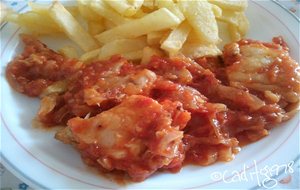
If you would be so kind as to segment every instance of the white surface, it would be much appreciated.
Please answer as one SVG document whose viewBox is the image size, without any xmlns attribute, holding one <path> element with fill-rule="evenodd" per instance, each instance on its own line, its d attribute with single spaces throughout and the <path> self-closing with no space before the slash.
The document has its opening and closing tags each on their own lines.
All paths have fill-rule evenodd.
<svg viewBox="0 0 300 190">
<path fill-rule="evenodd" d="M 246 171 L 248 174 L 255 171 L 255 169 L 267 166 L 280 165 L 288 163 L 299 155 L 299 120 L 299 114 L 291 120 L 272 130 L 270 136 L 258 142 L 243 148 L 234 161 L 227 163 L 218 163 L 207 167 L 191 166 L 187 166 L 182 169 L 180 173 L 175 174 L 163 173 L 157 173 L 142 183 L 129 184 L 126 186 L 120 186 L 100 176 L 93 170 L 84 165 L 81 160 L 79 154 L 71 146 L 65 145 L 53 139 L 53 132 L 47 132 L 35 129 L 31 127 L 31 119 L 35 117 L 39 104 L 39 100 L 26 97 L 12 90 L 9 86 L 4 75 L 6 63 L 10 61 L 16 53 L 19 53 L 22 49 L 17 35 L 11 38 L 12 34 L 16 31 L 16 27 L 12 25 L 6 25 L 1 32 L 1 112 L 2 116 L 1 131 L 1 150 L 3 158 L 2 161 L 9 170 L 33 187 L 39 188 L 62 189 L 66 189 L 117 188 L 139 189 L 160 188 L 166 189 L 199 188 L 251 188 L 257 186 L 259 181 L 264 179 L 264 175 L 257 175 L 262 179 L 244 180 L 238 180 L 235 182 L 225 183 L 222 179 L 217 182 L 213 180 L 211 175 L 215 172 L 221 173 L 227 179 L 230 173 L 236 171 L 242 171 L 244 166 L 249 167 Z M 251 24 L 250 31 L 247 37 L 253 39 L 267 41 L 271 41 L 273 36 L 282 35 L 291 48 L 291 54 L 299 63 L 299 23 L 290 14 L 274 3 L 265 1 L 250 2 L 247 14 Z M 55 43 L 49 39 L 45 39 L 46 44 L 53 48 L 63 45 Z M 253 166 L 255 160 L 257 168 Z"/>
</svg>

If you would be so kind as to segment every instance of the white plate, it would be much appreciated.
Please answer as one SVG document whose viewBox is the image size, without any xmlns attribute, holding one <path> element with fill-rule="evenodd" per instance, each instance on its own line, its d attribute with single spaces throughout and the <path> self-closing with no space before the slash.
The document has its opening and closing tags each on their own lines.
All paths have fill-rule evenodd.
<svg viewBox="0 0 300 190">
<path fill-rule="evenodd" d="M 162 173 L 157 173 L 142 183 L 134 183 L 121 186 L 103 177 L 82 163 L 79 154 L 71 146 L 63 144 L 53 139 L 53 133 L 35 129 L 31 127 L 31 120 L 35 117 L 39 104 L 39 99 L 29 98 L 14 91 L 10 88 L 5 78 L 5 65 L 17 54 L 23 50 L 17 35 L 22 31 L 14 25 L 8 24 L 1 28 L 1 148 L 2 162 L 10 171 L 33 187 L 45 189 L 81 189 L 104 188 L 113 189 L 117 188 L 140 189 L 158 188 L 163 189 L 207 188 L 246 188 L 269 187 L 280 183 L 274 172 L 268 174 L 254 173 L 263 169 L 270 171 L 265 167 L 278 166 L 283 166 L 278 168 L 279 174 L 294 171 L 284 171 L 283 168 L 288 164 L 293 167 L 291 161 L 299 159 L 299 114 L 271 131 L 269 136 L 257 142 L 243 148 L 234 161 L 227 163 L 218 163 L 208 167 L 192 166 L 185 166 L 178 174 Z M 287 11 L 272 1 L 250 1 L 247 14 L 251 24 L 250 31 L 247 37 L 253 39 L 269 41 L 275 36 L 282 35 L 291 49 L 291 56 L 299 62 L 299 21 Z M 57 48 L 66 42 L 57 43 L 50 38 L 42 40 L 52 48 Z M 236 176 L 239 172 L 244 175 L 244 179 Z M 299 178 L 292 181 L 299 184 Z M 267 180 L 268 175 L 272 180 Z"/>
</svg>

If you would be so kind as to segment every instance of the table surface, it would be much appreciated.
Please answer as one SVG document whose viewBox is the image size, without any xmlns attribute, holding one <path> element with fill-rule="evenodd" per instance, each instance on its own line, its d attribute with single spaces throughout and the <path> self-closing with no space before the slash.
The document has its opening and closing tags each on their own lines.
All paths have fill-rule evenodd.
<svg viewBox="0 0 300 190">
<path fill-rule="evenodd" d="M 0 163 L 0 175 L 1 179 L 0 184 L 1 190 L 10 190 L 14 189 L 25 190 L 30 190 L 31 188 L 25 183 L 16 177 L 9 171 Z M 281 4 L 288 8 L 289 10 L 300 18 L 300 0 L 278 0 Z M 18 10 L 24 6 L 24 4 L 29 0 L 0 0 L 3 2 L 9 7 L 10 7 L 15 10 Z M 282 186 L 276 188 L 283 189 L 288 189 L 293 188 L 286 185 L 288 184 L 284 185 L 280 185 Z"/>
</svg>

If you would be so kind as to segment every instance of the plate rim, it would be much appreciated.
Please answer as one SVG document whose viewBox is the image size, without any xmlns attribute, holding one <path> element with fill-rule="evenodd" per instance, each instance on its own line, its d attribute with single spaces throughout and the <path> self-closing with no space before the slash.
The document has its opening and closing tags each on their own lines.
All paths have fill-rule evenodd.
<svg viewBox="0 0 300 190">
<path fill-rule="evenodd" d="M 49 189 L 36 181 L 36 180 L 29 178 L 31 177 L 25 174 L 17 168 L 16 168 L 14 164 L 9 162 L 1 150 L 0 154 L 1 160 L 1 161 L 5 167 L 9 168 L 9 171 L 13 171 L 12 173 L 23 180 L 27 183 L 31 185 L 32 187 L 36 187 L 45 189 Z M 299 23 L 300 23 L 300 18 L 299 18 L 294 14 L 289 11 L 285 6 L 280 4 L 277 0 L 272 0 L 269 2 L 273 2 L 274 3 L 282 9 L 284 10 L 291 16 Z M 6 26 L 8 23 L 6 22 L 1 25 L 0 29 L 1 33 L 2 31 Z M 5 121 L 1 112 L 0 111 L 1 119 L 1 123 L 7 126 L 5 123 Z M 18 12 L 20 12 L 28 7 L 27 3 L 25 6 L 18 10 Z M 1 47 L 1 58 L 3 54 L 4 53 L 5 45 L 3 49 Z M 299 126 L 299 119 L 297 125 L 293 130 L 294 132 Z M 281 22 L 289 29 L 283 22 L 282 20 L 281 20 L 277 17 L 279 21 Z M 8 131 L 13 139 L 14 137 L 10 132 L 8 129 Z M 256 4 L 257 4 L 254 0 L 250 0 L 250 1 L 255 3 Z M 274 15 L 266 9 L 266 10 L 274 16 L 276 17 L 275 15 Z M 37 1 L 38 0 L 33 0 L 33 2 Z M 7 45 L 9 42 L 11 40 L 8 40 Z M 110 188 L 108 187 L 101 187 L 104 188 Z M 16 30 L 17 33 L 18 29 L 18 27 Z M 298 40 L 297 39 L 299 45 L 299 38 Z M 195 187 L 190 187 L 193 188 L 197 188 Z M 197 186 L 200 187 L 202 186 Z M 2 125 L 1 126 L 2 129 Z"/>
</svg>

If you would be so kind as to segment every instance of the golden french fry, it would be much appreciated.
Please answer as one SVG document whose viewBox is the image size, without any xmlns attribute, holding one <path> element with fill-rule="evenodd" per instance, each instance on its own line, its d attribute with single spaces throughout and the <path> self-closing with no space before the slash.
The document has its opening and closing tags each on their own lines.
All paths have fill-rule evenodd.
<svg viewBox="0 0 300 190">
<path fill-rule="evenodd" d="M 98 58 L 98 56 L 101 50 L 101 48 L 97 49 L 96 49 L 89 52 L 87 52 L 80 56 L 79 60 L 85 63 L 91 62 L 92 61 Z"/>
<path fill-rule="evenodd" d="M 162 56 L 165 54 L 157 48 L 152 48 L 148 46 L 143 49 L 141 64 L 145 64 L 149 63 L 152 57 L 152 56 L 156 55 L 158 56 Z"/>
<path fill-rule="evenodd" d="M 122 53 L 121 55 L 125 58 L 129 60 L 140 60 L 142 59 L 143 51 L 144 50 L 137 50 L 137 51 Z"/>
<path fill-rule="evenodd" d="M 172 31 L 171 32 L 167 38 L 161 45 L 161 49 L 165 50 L 166 51 L 171 55 L 177 54 L 182 47 L 186 40 L 191 30 L 191 28 L 188 22 L 186 21 L 182 23 L 177 27 L 177 28 Z"/>
<path fill-rule="evenodd" d="M 105 31 L 108 30 L 109 30 L 117 26 L 117 25 L 112 22 L 112 21 L 105 19 L 104 21 L 104 25 Z"/>
<path fill-rule="evenodd" d="M 222 13 L 222 15 L 218 16 L 216 16 L 217 20 L 218 20 L 229 23 L 235 24 L 237 23 L 237 19 L 236 19 L 238 15 L 237 13 L 239 12 L 233 11 L 223 10 Z"/>
<path fill-rule="evenodd" d="M 143 5 L 144 1 L 145 0 L 128 0 L 128 1 L 136 10 L 136 12 L 140 10 Z"/>
<path fill-rule="evenodd" d="M 201 39 L 198 37 L 197 33 L 193 30 L 191 30 L 186 41 L 186 43 L 202 43 Z"/>
<path fill-rule="evenodd" d="M 120 14 L 128 17 L 133 16 L 141 7 L 143 3 L 143 1 L 139 0 L 135 0 L 130 2 L 126 0 L 116 0 L 118 1 L 110 0 L 105 0 L 110 6 Z"/>
<path fill-rule="evenodd" d="M 88 32 L 93 36 L 99 34 L 105 30 L 105 27 L 103 23 L 100 22 L 102 21 L 96 21 L 98 22 L 93 21 L 89 21 L 87 22 L 88 28 Z"/>
<path fill-rule="evenodd" d="M 221 21 L 226 22 L 231 25 L 236 27 L 241 36 L 245 36 L 249 28 L 249 22 L 247 18 L 246 17 L 244 12 L 237 12 L 224 10 L 222 16 L 217 18 L 217 19 Z"/>
<path fill-rule="evenodd" d="M 211 3 L 212 9 L 212 10 L 216 18 L 222 17 L 222 10 L 219 6 L 212 4 Z"/>
<path fill-rule="evenodd" d="M 242 14 L 244 12 L 240 12 L 225 10 L 223 10 L 222 13 L 223 14 L 219 17 L 217 17 L 218 20 L 229 23 L 236 25 L 238 25 L 238 19 Z"/>
<path fill-rule="evenodd" d="M 47 12 L 49 10 L 50 6 L 51 5 L 44 4 L 40 4 L 32 2 L 28 2 L 28 6 L 30 7 L 33 12 L 40 13 Z"/>
<path fill-rule="evenodd" d="M 116 12 L 111 8 L 102 0 L 94 0 L 90 2 L 90 6 L 96 13 L 100 15 L 106 19 L 111 21 L 112 22 L 117 25 L 125 23 L 128 19 L 127 19 L 123 17 L 119 14 Z"/>
<path fill-rule="evenodd" d="M 31 11 L 24 13 L 19 14 L 13 13 L 12 14 L 7 16 L 6 20 L 20 24 L 19 25 L 24 27 L 32 33 L 36 34 L 37 35 L 54 35 L 58 33 L 62 33 L 63 31 L 58 24 L 54 21 L 50 15 L 49 8 L 50 10 L 50 5 L 30 2 L 27 4 L 31 7 L 32 11 Z M 64 7 L 73 15 L 77 15 L 77 7 L 73 6 L 67 6 L 69 7 Z"/>
<path fill-rule="evenodd" d="M 50 5 L 46 4 L 36 3 L 32 2 L 28 2 L 28 6 L 32 9 L 32 11 L 41 15 L 48 15 L 49 17 L 49 11 Z M 77 16 L 78 14 L 78 8 L 75 6 L 65 6 L 65 7 L 73 16 Z"/>
<path fill-rule="evenodd" d="M 169 31 L 163 30 L 165 31 L 158 31 L 152 32 L 147 34 L 147 43 L 150 45 L 160 45 L 160 43 L 162 39 Z"/>
<path fill-rule="evenodd" d="M 219 50 L 217 46 L 213 44 L 207 45 L 195 43 L 186 43 L 181 50 L 181 53 L 188 57 L 193 59 L 205 56 L 216 56 L 221 55 L 222 52 Z"/>
<path fill-rule="evenodd" d="M 128 0 L 129 3 L 138 9 L 142 7 L 144 2 L 144 0 Z"/>
<path fill-rule="evenodd" d="M 131 16 L 135 14 L 133 7 L 129 4 L 127 0 L 116 0 L 118 1 L 111 0 L 106 0 L 104 1 L 108 4 L 116 11 L 121 15 L 127 16 Z"/>
<path fill-rule="evenodd" d="M 237 41 L 241 40 L 242 37 L 239 31 L 237 26 L 233 24 L 229 23 L 228 26 L 229 31 L 231 38 L 232 41 Z"/>
<path fill-rule="evenodd" d="M 83 0 L 77 0 L 77 3 L 79 11 L 82 17 L 90 21 L 92 21 L 96 22 L 100 19 L 101 21 L 101 16 L 94 11 L 90 6 L 91 1 Z"/>
<path fill-rule="evenodd" d="M 213 13 L 211 4 L 209 4 L 206 0 L 203 0 L 199 1 L 178 1 L 179 6 L 181 10 L 199 38 L 204 43 L 210 43 L 214 44 L 218 43 L 219 39 L 218 34 L 218 29 L 217 24 L 214 13 Z"/>
<path fill-rule="evenodd" d="M 28 12 L 19 14 L 11 12 L 6 15 L 5 20 L 11 22 L 13 22 L 23 27 L 24 27 L 31 32 L 38 35 L 43 35 L 45 34 L 50 35 L 60 33 L 62 32 L 61 28 L 51 19 L 50 15 L 41 15 L 37 13 L 30 11 L 32 12 Z"/>
<path fill-rule="evenodd" d="M 82 27 L 72 15 L 65 9 L 63 5 L 58 2 L 54 2 L 49 11 L 52 18 L 64 31 L 67 36 L 73 41 L 77 44 L 85 51 L 90 51 L 97 48 L 98 46 L 96 42 L 93 37 L 82 28 Z"/>
<path fill-rule="evenodd" d="M 247 8 L 248 4 L 247 0 L 207 0 L 211 3 L 217 5 L 223 9 L 237 11 L 243 11 Z"/>
<path fill-rule="evenodd" d="M 101 48 L 98 58 L 101 59 L 105 59 L 110 57 L 113 55 L 117 54 L 121 54 L 136 51 L 143 49 L 147 44 L 146 41 L 146 37 L 139 37 L 141 38 L 131 39 L 123 39 L 115 40 L 111 42 L 106 44 Z"/>
<path fill-rule="evenodd" d="M 71 46 L 66 46 L 61 48 L 57 51 L 62 54 L 66 57 L 71 58 L 78 58 L 78 54 L 75 48 Z"/>
<path fill-rule="evenodd" d="M 79 15 L 79 9 L 75 6 L 67 6 L 65 7 L 72 15 L 73 16 L 75 17 Z"/>
<path fill-rule="evenodd" d="M 104 32 L 96 36 L 95 36 L 100 43 L 104 44 L 109 42 L 115 39 L 130 38 L 134 38 L 147 34 L 151 32 L 167 29 L 176 26 L 180 24 L 181 20 L 167 9 L 166 8 L 162 8 L 158 10 L 151 13 L 146 16 L 139 19 L 133 20 Z"/>
<path fill-rule="evenodd" d="M 219 48 L 222 49 L 223 49 L 224 45 L 228 44 L 228 43 L 232 42 L 231 35 L 229 31 L 228 24 L 227 22 L 220 21 L 216 22 L 218 23 L 219 33 L 220 39 L 222 39 L 222 40 L 218 45 Z"/>
<path fill-rule="evenodd" d="M 147 15 L 148 14 L 141 9 L 140 9 L 135 13 L 137 14 L 133 15 L 133 18 L 141 18 Z"/>
<path fill-rule="evenodd" d="M 157 0 L 155 1 L 158 7 L 161 8 L 166 8 L 168 9 L 174 14 L 182 21 L 186 18 L 185 17 L 179 8 L 173 1 L 174 0 Z"/>
<path fill-rule="evenodd" d="M 239 17 L 238 20 L 238 29 L 242 37 L 244 37 L 247 33 L 249 29 L 249 22 L 244 12 L 242 12 Z"/>
<path fill-rule="evenodd" d="M 155 0 L 144 0 L 143 5 L 143 7 L 145 7 L 151 10 L 155 8 Z"/>
</svg>

